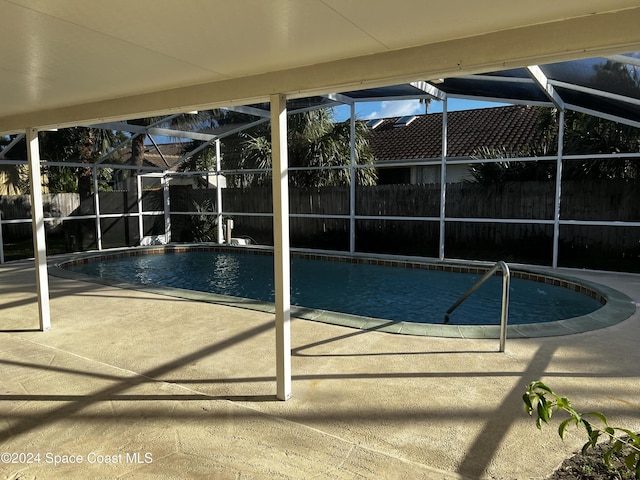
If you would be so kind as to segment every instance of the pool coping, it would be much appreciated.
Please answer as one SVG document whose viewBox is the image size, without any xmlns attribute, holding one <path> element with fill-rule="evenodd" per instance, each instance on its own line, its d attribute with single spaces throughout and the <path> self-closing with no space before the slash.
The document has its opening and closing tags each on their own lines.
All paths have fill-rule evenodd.
<svg viewBox="0 0 640 480">
<path fill-rule="evenodd" d="M 612 326 L 629 318 L 635 311 L 635 305 L 627 295 L 608 286 L 559 273 L 549 268 L 517 264 L 511 264 L 512 276 L 566 287 L 591 296 L 603 303 L 602 307 L 586 315 L 563 320 L 533 324 L 507 325 L 507 338 L 524 338 L 558 336 L 587 332 Z M 177 253 L 189 250 L 224 251 L 269 255 L 273 255 L 273 248 L 262 246 L 231 246 L 215 244 L 171 244 L 162 246 L 132 247 L 79 253 L 55 257 L 49 261 L 49 273 L 54 276 L 202 302 L 212 303 L 275 314 L 275 304 L 250 299 L 169 287 L 146 285 L 120 281 L 71 272 L 61 266 L 67 263 L 85 263 L 107 257 L 159 254 L 167 251 Z M 498 339 L 500 335 L 500 326 L 455 325 L 393 321 L 291 305 L 291 317 L 364 330 L 419 336 L 479 339 Z M 292 255 L 296 257 L 413 268 L 424 268 L 455 272 L 481 273 L 491 267 L 491 262 L 447 260 L 441 261 L 429 258 L 365 253 L 350 254 L 345 252 L 291 249 Z"/>
</svg>

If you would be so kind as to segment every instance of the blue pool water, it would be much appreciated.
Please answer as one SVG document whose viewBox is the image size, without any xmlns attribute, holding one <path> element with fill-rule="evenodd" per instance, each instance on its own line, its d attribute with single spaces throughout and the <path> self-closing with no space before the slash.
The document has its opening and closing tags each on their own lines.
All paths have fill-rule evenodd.
<svg viewBox="0 0 640 480">
<path fill-rule="evenodd" d="M 293 258 L 291 274 L 291 304 L 312 308 L 398 321 L 430 323 L 443 323 L 444 313 L 481 275 L 363 264 Z M 273 302 L 274 296 L 273 261 L 272 256 L 225 252 L 190 251 L 186 252 L 111 258 L 88 263 L 65 266 L 69 270 L 84 274 L 133 283 L 173 287 Z M 509 324 L 522 324 L 555 321 L 584 315 L 602 307 L 597 300 L 569 289 L 524 279 L 512 278 L 509 308 Z M 499 324 L 500 315 L 502 278 L 498 276 L 492 278 L 451 314 L 449 323 L 453 325 L 488 325 Z"/>
</svg>

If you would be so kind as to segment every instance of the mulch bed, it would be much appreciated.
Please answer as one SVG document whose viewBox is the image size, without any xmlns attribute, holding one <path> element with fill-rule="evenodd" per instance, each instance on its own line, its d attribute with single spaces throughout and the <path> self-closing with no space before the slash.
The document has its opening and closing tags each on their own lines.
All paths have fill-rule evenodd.
<svg viewBox="0 0 640 480">
<path fill-rule="evenodd" d="M 603 460 L 603 455 L 607 451 L 606 444 L 599 445 L 595 448 L 590 448 L 584 455 L 579 453 L 565 460 L 551 476 L 546 478 L 550 480 L 635 480 L 635 475 L 624 465 L 624 456 L 631 451 L 627 448 L 623 448 L 619 454 L 612 454 L 610 467 L 606 465 Z"/>
</svg>

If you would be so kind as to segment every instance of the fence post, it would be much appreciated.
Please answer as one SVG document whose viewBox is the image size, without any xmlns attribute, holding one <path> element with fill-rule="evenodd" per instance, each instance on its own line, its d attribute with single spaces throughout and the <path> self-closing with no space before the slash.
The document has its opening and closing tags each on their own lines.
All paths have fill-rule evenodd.
<svg viewBox="0 0 640 480">
<path fill-rule="evenodd" d="M 162 177 L 164 207 L 165 238 L 165 243 L 171 243 L 171 232 L 170 199 L 170 191 L 169 186 L 170 178 L 165 173 Z"/>
<path fill-rule="evenodd" d="M 93 166 L 92 170 L 93 176 L 94 200 L 95 219 L 96 225 L 96 246 L 98 250 L 102 250 L 102 233 L 100 215 L 100 210 L 99 193 L 98 186 L 97 167 Z"/>
<path fill-rule="evenodd" d="M 2 222 L 2 213 L 0 210 L 0 264 L 4 264 L 4 250 L 3 241 Z"/>
<path fill-rule="evenodd" d="M 356 163 L 356 151 L 355 147 L 356 133 L 356 120 L 355 103 L 351 103 L 350 108 L 350 167 L 349 171 L 350 185 L 349 209 L 350 221 L 349 233 L 350 239 L 350 253 L 355 253 L 355 242 L 356 224 L 355 220 L 356 208 L 356 171 L 355 167 Z"/>
<path fill-rule="evenodd" d="M 139 172 L 136 176 L 136 188 L 137 202 L 138 222 L 139 240 L 138 244 L 140 245 L 143 239 L 144 235 L 143 213 L 142 190 L 142 178 Z"/>
<path fill-rule="evenodd" d="M 439 223 L 440 227 L 439 240 L 439 259 L 444 261 L 445 251 L 445 237 L 446 201 L 446 160 L 448 152 L 447 149 L 447 100 L 446 96 L 443 100 L 442 129 L 442 152 L 440 188 L 441 188 L 440 199 L 440 216 Z"/>
<path fill-rule="evenodd" d="M 558 151 L 556 174 L 555 199 L 554 214 L 553 252 L 552 268 L 558 268 L 559 237 L 560 215 L 561 191 L 562 169 L 563 159 L 564 125 L 565 113 L 564 109 L 560 109 L 559 114 Z"/>
<path fill-rule="evenodd" d="M 220 139 L 216 139 L 215 146 L 216 144 L 216 194 L 217 226 L 217 243 L 222 245 L 223 241 L 223 224 L 222 226 L 223 219 L 221 180 L 221 144 Z"/>
</svg>

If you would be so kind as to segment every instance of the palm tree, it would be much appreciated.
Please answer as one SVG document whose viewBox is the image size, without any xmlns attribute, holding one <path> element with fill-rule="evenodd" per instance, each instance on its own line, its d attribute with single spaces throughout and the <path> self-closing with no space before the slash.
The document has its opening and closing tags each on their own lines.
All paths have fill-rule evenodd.
<svg viewBox="0 0 640 480">
<path fill-rule="evenodd" d="M 476 150 L 472 156 L 475 159 L 503 159 L 505 161 L 470 164 L 468 170 L 473 180 L 469 181 L 484 185 L 494 184 L 499 185 L 512 181 L 543 181 L 555 179 L 556 173 L 556 166 L 552 162 L 542 161 L 512 162 L 507 160 L 512 158 L 545 156 L 550 155 L 547 144 L 543 141 L 518 151 L 513 151 L 503 148 L 497 148 L 483 147 Z"/>
<path fill-rule="evenodd" d="M 311 167 L 315 170 L 295 171 L 290 176 L 291 185 L 295 187 L 317 187 L 349 184 L 350 176 L 348 168 L 334 168 L 350 166 L 350 122 L 334 122 L 333 110 L 325 108 L 291 115 L 288 122 L 288 155 L 290 167 Z M 265 123 L 223 141 L 224 147 L 223 163 L 226 169 L 271 169 L 271 137 L 269 124 Z M 368 130 L 364 122 L 356 122 L 356 135 L 355 140 L 356 162 L 359 166 L 373 163 L 373 157 L 367 138 Z M 236 186 L 256 186 L 268 184 L 271 177 L 269 172 L 246 175 L 244 181 L 240 183 L 236 181 Z M 374 185 L 377 180 L 375 169 L 372 167 L 356 169 L 356 182 L 361 185 Z"/>
<path fill-rule="evenodd" d="M 24 166 L 11 163 L 0 163 L 0 194 L 17 195 L 23 194 L 29 192 L 29 184 L 27 176 L 27 170 Z M 14 160 L 22 160 L 26 158 L 26 142 L 22 140 L 6 153 L 2 158 Z M 0 152 L 13 141 L 15 136 L 0 137 Z"/>
<path fill-rule="evenodd" d="M 268 135 L 269 131 L 268 123 L 266 128 L 262 125 L 255 127 L 250 126 L 255 120 L 255 116 L 224 109 L 210 111 L 210 117 L 201 126 L 202 130 L 210 132 L 220 132 L 223 127 L 247 127 L 243 132 L 226 137 L 222 141 L 226 168 L 242 168 L 243 159 L 239 157 L 243 149 L 243 144 L 247 137 L 247 132 L 261 132 L 261 134 Z M 216 150 L 213 143 L 201 149 L 202 143 L 196 140 L 184 143 L 183 153 L 191 155 L 177 167 L 179 171 L 210 171 L 216 164 Z M 190 153 L 197 149 L 195 154 Z"/>
<path fill-rule="evenodd" d="M 48 178 L 48 184 L 50 192 L 76 192 L 80 194 L 81 203 L 91 197 L 92 185 L 92 166 L 96 159 L 109 150 L 113 144 L 117 143 L 121 138 L 121 133 L 108 130 L 86 127 L 75 127 L 49 132 L 41 132 L 41 150 L 45 159 L 54 162 L 69 162 L 86 164 L 86 167 L 48 167 L 46 170 Z"/>
<path fill-rule="evenodd" d="M 634 153 L 640 151 L 640 129 L 575 111 L 567 111 L 565 115 L 563 155 L 581 155 L 611 153 Z M 511 162 L 483 163 L 472 165 L 469 170 L 475 181 L 482 183 L 525 180 L 547 180 L 555 178 L 555 167 L 551 162 L 531 161 L 524 164 L 520 162 Z M 588 159 L 567 161 L 563 168 L 563 180 L 592 179 L 622 179 L 628 182 L 640 180 L 640 171 L 636 161 L 623 158 L 609 158 L 605 159 Z M 493 149 L 480 149 L 474 153 L 474 158 L 489 159 L 523 157 L 552 156 L 557 155 L 558 114 L 554 109 L 539 108 L 541 139 L 523 150 L 510 152 Z"/>
<path fill-rule="evenodd" d="M 630 126 L 576 112 L 568 112 L 566 125 L 565 142 L 567 153 L 583 154 L 596 153 L 635 153 L 640 151 L 640 129 Z M 629 64 L 610 60 L 593 65 L 593 77 L 589 82 L 595 85 L 608 85 L 610 90 L 636 99 L 640 93 L 640 77 L 638 68 Z M 640 171 L 636 160 L 622 159 L 607 159 L 605 160 L 588 160 L 580 162 L 571 162 L 567 172 L 567 177 L 576 176 L 586 176 L 591 178 L 622 179 L 627 181 L 640 180 Z"/>
<path fill-rule="evenodd" d="M 217 115 L 217 110 L 211 110 L 207 111 L 201 111 L 194 113 L 186 113 L 175 116 L 165 117 L 166 121 L 163 117 L 152 117 L 130 120 L 127 122 L 132 125 L 147 127 L 154 125 L 163 125 L 167 128 L 178 130 L 190 131 L 197 130 L 210 124 L 212 120 Z M 140 133 L 132 137 L 131 146 L 131 156 L 127 163 L 142 167 L 144 160 L 145 146 L 147 138 L 147 133 Z"/>
</svg>

